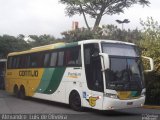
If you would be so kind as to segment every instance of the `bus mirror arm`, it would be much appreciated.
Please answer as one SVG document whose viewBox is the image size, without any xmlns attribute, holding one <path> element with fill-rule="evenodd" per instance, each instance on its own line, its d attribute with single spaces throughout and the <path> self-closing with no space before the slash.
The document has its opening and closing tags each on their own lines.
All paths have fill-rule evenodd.
<svg viewBox="0 0 160 120">
<path fill-rule="evenodd" d="M 105 53 L 99 53 L 99 54 L 103 59 L 103 66 L 102 71 L 104 71 L 108 69 L 109 69 L 109 62 L 110 64 L 109 59 L 109 55 Z"/>
<path fill-rule="evenodd" d="M 154 69 L 154 62 L 152 58 L 144 56 L 142 56 L 142 58 L 147 59 L 149 60 L 150 64 L 150 70 L 143 70 L 146 72 L 152 72 Z"/>
</svg>

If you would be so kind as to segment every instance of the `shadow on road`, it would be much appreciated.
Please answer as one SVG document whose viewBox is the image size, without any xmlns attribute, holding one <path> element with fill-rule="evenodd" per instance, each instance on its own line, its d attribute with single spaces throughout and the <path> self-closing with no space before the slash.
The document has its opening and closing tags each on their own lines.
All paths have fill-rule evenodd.
<svg viewBox="0 0 160 120">
<path fill-rule="evenodd" d="M 82 112 L 81 111 L 82 115 L 84 111 L 84 113 L 86 112 L 90 114 L 105 116 L 132 116 L 141 115 L 139 114 L 138 114 L 126 112 L 119 110 L 110 110 L 106 111 L 108 110 L 105 111 L 97 110 L 89 108 L 84 108 Z M 40 103 L 42 104 L 46 104 L 50 106 L 59 107 L 63 109 L 66 108 L 64 109 L 68 109 L 72 110 L 68 104 L 65 104 L 51 101 L 45 100 L 34 98 L 29 97 L 28 99 L 27 97 L 27 100 Z"/>
<path fill-rule="evenodd" d="M 27 97 L 26 101 L 27 100 L 32 101 L 38 103 L 36 102 L 43 104 L 51 106 L 55 106 L 63 108 L 64 108 L 68 109 L 66 108 L 70 109 L 69 105 L 57 102 L 46 100 L 35 98 Z"/>
<path fill-rule="evenodd" d="M 83 111 L 88 112 L 95 115 L 108 116 L 112 116 L 110 117 L 115 116 L 115 117 L 118 116 L 116 117 L 121 116 L 137 116 L 141 114 L 138 114 L 130 112 L 125 112 L 121 110 L 102 110 L 104 111 L 98 110 L 85 108 L 85 110 Z"/>
</svg>

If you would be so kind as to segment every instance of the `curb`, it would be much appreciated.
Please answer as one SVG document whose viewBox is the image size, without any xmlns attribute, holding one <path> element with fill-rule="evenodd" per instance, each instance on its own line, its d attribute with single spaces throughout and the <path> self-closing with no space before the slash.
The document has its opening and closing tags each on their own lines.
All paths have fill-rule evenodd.
<svg viewBox="0 0 160 120">
<path fill-rule="evenodd" d="M 160 106 L 156 106 L 148 105 L 144 105 L 143 108 L 148 109 L 160 109 Z"/>
</svg>

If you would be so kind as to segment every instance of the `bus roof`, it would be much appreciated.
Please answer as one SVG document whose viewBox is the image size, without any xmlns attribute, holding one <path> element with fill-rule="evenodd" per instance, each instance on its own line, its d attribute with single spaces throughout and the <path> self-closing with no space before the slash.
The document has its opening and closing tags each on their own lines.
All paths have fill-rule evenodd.
<svg viewBox="0 0 160 120">
<path fill-rule="evenodd" d="M 120 44 L 132 45 L 136 45 L 133 43 L 125 42 L 116 40 L 112 40 L 98 39 L 91 39 L 89 40 L 88 40 L 79 41 L 83 43 L 83 44 L 94 43 L 98 43 L 96 42 L 100 43 L 103 42 L 107 43 Z"/>
<path fill-rule="evenodd" d="M 73 46 L 77 46 L 78 44 L 78 42 L 74 42 L 70 43 L 60 42 L 61 43 L 57 43 L 43 46 L 35 47 L 25 51 L 17 52 L 13 52 L 8 54 L 8 56 L 11 56 L 24 54 L 37 52 L 49 50 L 61 48 L 64 48 Z"/>
<path fill-rule="evenodd" d="M 61 43 L 57 43 L 43 46 L 35 47 L 25 51 L 17 52 L 13 52 L 8 54 L 8 56 L 17 55 L 30 53 L 42 51 L 53 49 L 57 48 L 58 47 L 63 46 L 66 44 L 62 42 Z"/>
<path fill-rule="evenodd" d="M 37 52 L 42 51 L 49 50 L 53 49 L 64 48 L 72 46 L 75 46 L 79 44 L 83 44 L 94 43 L 99 43 L 103 42 L 108 43 L 123 44 L 131 45 L 135 45 L 135 44 L 127 42 L 118 41 L 114 40 L 105 40 L 95 39 L 91 39 L 89 40 L 85 40 L 77 42 L 66 43 L 64 42 L 57 43 L 43 46 L 35 47 L 25 51 L 17 52 L 13 52 L 8 54 L 8 56 L 11 56 L 24 54 Z"/>
</svg>

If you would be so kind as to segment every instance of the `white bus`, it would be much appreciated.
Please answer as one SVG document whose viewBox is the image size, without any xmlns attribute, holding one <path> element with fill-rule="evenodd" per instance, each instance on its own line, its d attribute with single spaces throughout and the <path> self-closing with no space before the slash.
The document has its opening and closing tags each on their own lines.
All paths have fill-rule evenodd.
<svg viewBox="0 0 160 120">
<path fill-rule="evenodd" d="M 145 101 L 145 94 L 146 90 L 144 84 L 143 70 L 141 61 L 141 57 L 138 50 L 137 46 L 135 44 L 124 42 L 108 40 L 85 40 L 80 42 L 68 43 L 61 43 L 38 47 L 26 51 L 10 53 L 8 57 L 6 76 L 6 90 L 11 93 L 13 93 L 17 96 L 24 99 L 27 96 L 53 101 L 69 104 L 74 110 L 80 110 L 84 107 L 96 109 L 101 110 L 108 110 L 128 108 L 137 107 L 142 107 Z M 150 65 L 151 69 L 146 71 L 153 71 L 153 60 L 147 57 L 143 57 L 150 61 Z"/>
</svg>

